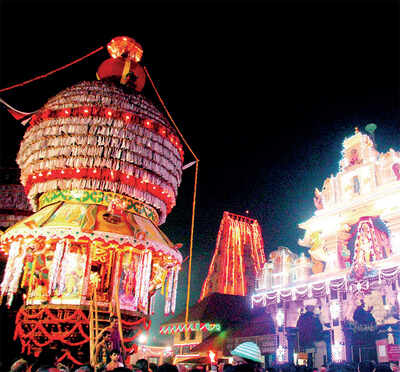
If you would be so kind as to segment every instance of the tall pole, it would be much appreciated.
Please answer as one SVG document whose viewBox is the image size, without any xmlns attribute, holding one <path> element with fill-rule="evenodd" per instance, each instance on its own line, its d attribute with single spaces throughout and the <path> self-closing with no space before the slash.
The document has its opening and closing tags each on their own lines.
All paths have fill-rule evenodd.
<svg viewBox="0 0 400 372">
<path fill-rule="evenodd" d="M 185 321 L 186 329 L 187 331 L 187 327 L 189 312 L 190 293 L 191 277 L 192 255 L 193 245 L 194 227 L 195 211 L 196 201 L 197 187 L 198 171 L 199 165 L 199 161 L 196 157 L 195 177 L 194 182 L 194 189 L 193 198 L 192 211 L 191 232 L 190 236 L 189 257 L 188 279 L 187 292 L 186 304 Z"/>
</svg>

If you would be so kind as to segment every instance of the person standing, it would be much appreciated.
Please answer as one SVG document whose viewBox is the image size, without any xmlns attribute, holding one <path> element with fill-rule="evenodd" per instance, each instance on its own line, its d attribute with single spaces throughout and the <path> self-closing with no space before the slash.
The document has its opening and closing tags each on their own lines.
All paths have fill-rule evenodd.
<svg viewBox="0 0 400 372">
<path fill-rule="evenodd" d="M 96 368 L 100 369 L 103 368 L 111 361 L 110 356 L 112 349 L 111 336 L 110 332 L 106 331 L 105 330 L 104 335 L 102 341 L 98 343 L 95 350 L 95 354 Z"/>
<path fill-rule="evenodd" d="M 120 351 L 115 349 L 111 351 L 110 356 L 111 360 L 106 366 L 106 371 L 111 371 L 115 369 L 120 367 L 124 367 L 123 363 L 119 361 L 120 357 Z"/>
</svg>

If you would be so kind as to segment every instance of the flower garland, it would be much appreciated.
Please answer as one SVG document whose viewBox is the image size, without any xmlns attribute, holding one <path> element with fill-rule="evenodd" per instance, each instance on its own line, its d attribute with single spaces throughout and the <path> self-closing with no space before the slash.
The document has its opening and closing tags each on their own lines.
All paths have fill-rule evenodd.
<svg viewBox="0 0 400 372">
<path fill-rule="evenodd" d="M 48 308 L 32 309 L 21 307 L 16 316 L 16 326 L 14 336 L 15 341 L 18 337 L 21 342 L 22 348 L 22 352 L 33 343 L 36 346 L 42 348 L 56 341 L 58 341 L 69 346 L 78 346 L 90 341 L 87 332 L 83 329 L 84 325 L 87 329 L 89 323 L 88 319 L 82 309 L 75 309 L 70 317 L 65 317 L 66 313 L 61 309 L 57 309 L 55 314 Z M 41 342 L 36 338 L 38 334 L 45 339 Z M 50 330 L 55 327 L 57 328 L 57 332 Z M 76 339 L 76 341 L 70 341 L 68 338 Z M 49 331 L 45 328 L 49 327 Z"/>
<path fill-rule="evenodd" d="M 79 365 L 83 365 L 85 364 L 79 361 L 71 355 L 70 351 L 69 350 L 65 350 L 64 354 L 59 358 L 57 359 L 57 363 L 60 363 L 66 358 L 73 362 L 74 364 Z"/>
<path fill-rule="evenodd" d="M 19 339 L 22 345 L 21 352 L 26 352 L 29 354 L 33 345 L 41 349 L 55 342 L 59 342 L 69 347 L 78 347 L 89 342 L 89 320 L 84 310 L 80 308 L 76 309 L 50 308 L 46 307 L 38 309 L 36 308 L 22 307 L 18 312 L 16 318 L 16 326 L 14 334 L 14 340 Z M 140 329 L 132 335 L 132 331 L 140 326 L 149 331 L 152 322 L 144 317 L 134 321 L 130 321 L 121 319 L 124 333 L 123 342 L 130 344 L 143 331 Z M 58 359 L 58 363 L 66 358 L 79 365 L 84 364 L 72 356 L 69 350 Z M 134 344 L 127 347 L 127 350 L 134 350 L 137 346 Z"/>
</svg>

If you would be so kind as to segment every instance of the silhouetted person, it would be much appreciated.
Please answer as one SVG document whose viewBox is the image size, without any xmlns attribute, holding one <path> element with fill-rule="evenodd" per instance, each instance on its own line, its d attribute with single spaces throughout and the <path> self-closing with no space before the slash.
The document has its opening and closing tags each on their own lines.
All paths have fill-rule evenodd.
<svg viewBox="0 0 400 372">
<path fill-rule="evenodd" d="M 358 372 L 373 372 L 376 366 L 375 362 L 371 361 L 361 361 L 358 365 Z"/>
<path fill-rule="evenodd" d="M 158 368 L 158 372 L 179 372 L 177 367 L 174 365 L 168 363 L 164 363 Z"/>
<path fill-rule="evenodd" d="M 135 367 L 139 369 L 143 372 L 149 372 L 149 368 L 148 370 L 149 365 L 147 360 L 145 359 L 140 359 L 136 361 Z"/>
</svg>

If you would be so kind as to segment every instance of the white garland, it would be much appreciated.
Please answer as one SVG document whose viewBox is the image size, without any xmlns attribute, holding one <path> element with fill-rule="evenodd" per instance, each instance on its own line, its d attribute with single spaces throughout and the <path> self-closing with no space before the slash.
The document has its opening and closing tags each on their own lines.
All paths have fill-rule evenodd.
<svg viewBox="0 0 400 372">
<path fill-rule="evenodd" d="M 49 278 L 48 295 L 51 295 L 55 290 L 58 284 L 59 288 L 63 282 L 60 278 L 60 273 L 61 265 L 63 258 L 68 252 L 67 241 L 62 239 L 57 242 L 52 264 L 50 270 L 49 274 Z"/>
<path fill-rule="evenodd" d="M 152 252 L 148 250 L 145 254 L 143 271 L 142 280 L 141 293 L 140 300 L 142 308 L 145 314 L 148 314 L 149 302 L 148 304 L 149 296 L 149 288 L 151 272 L 152 260 Z"/>
<path fill-rule="evenodd" d="M 165 299 L 164 314 L 166 315 L 170 314 L 171 310 L 172 301 L 172 297 L 173 287 L 172 289 L 173 283 L 173 272 L 174 271 L 170 270 L 167 275 L 166 281 L 167 285 L 166 293 L 165 295 Z"/>
<path fill-rule="evenodd" d="M 171 309 L 171 313 L 175 313 L 176 305 L 177 290 L 179 273 L 179 268 L 177 265 L 174 270 L 174 280 L 173 285 L 172 300 Z"/>
<path fill-rule="evenodd" d="M 144 261 L 144 254 L 140 255 L 138 264 L 136 268 L 136 281 L 134 298 L 133 303 L 133 309 L 131 310 L 135 311 L 138 309 L 139 299 L 140 301 L 141 288 L 143 271 Z"/>
<path fill-rule="evenodd" d="M 26 253 L 26 246 L 21 244 L 21 240 L 12 242 L 9 254 L 3 280 L 0 286 L 1 292 L 1 296 L 4 296 L 7 292 L 7 303 L 10 305 L 14 294 L 17 292 L 18 288 L 19 282 L 23 268 L 24 261 Z"/>
</svg>

